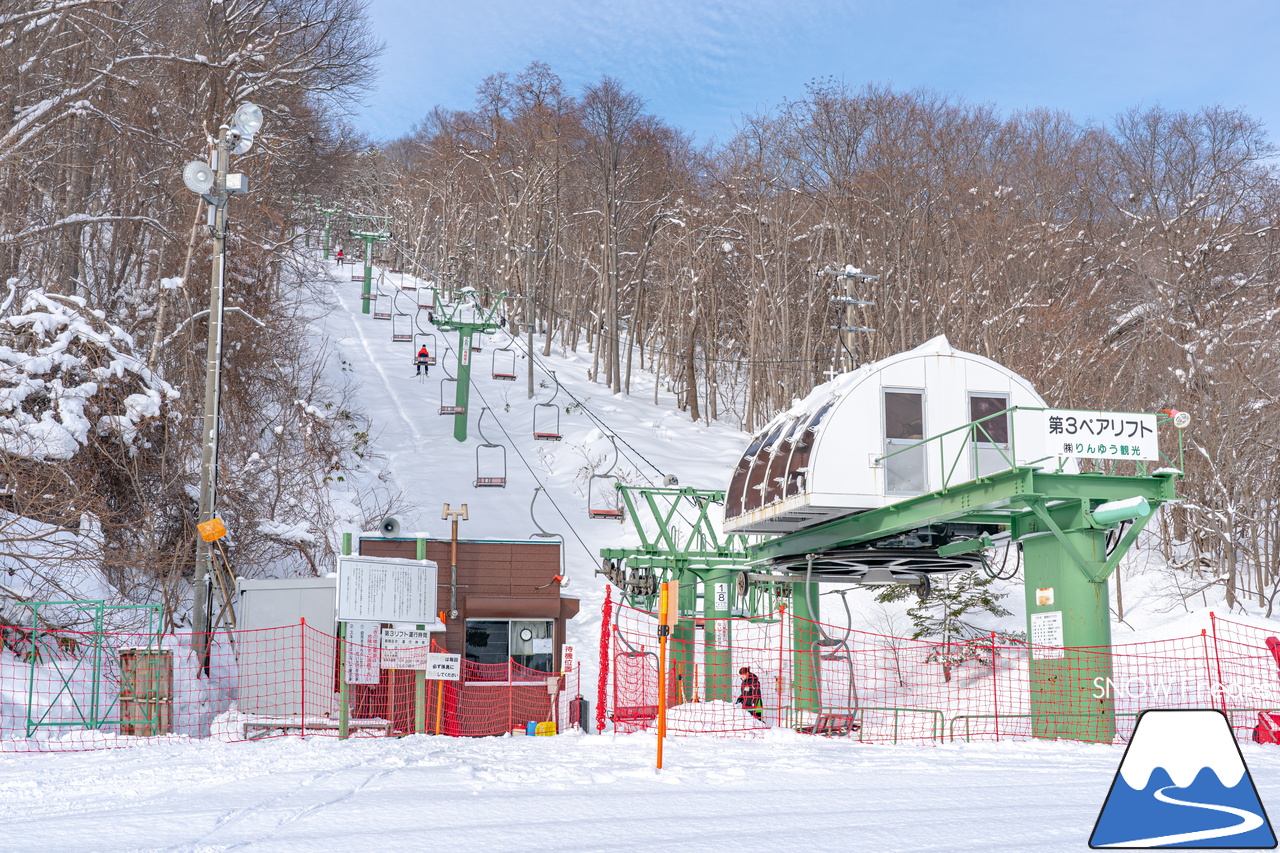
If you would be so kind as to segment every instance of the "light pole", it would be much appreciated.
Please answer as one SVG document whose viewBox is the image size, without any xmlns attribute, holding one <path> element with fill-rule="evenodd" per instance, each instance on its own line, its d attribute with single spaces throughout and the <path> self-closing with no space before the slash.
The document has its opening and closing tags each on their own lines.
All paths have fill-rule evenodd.
<svg viewBox="0 0 1280 853">
<path fill-rule="evenodd" d="M 219 420 L 226 254 L 227 203 L 230 196 L 247 192 L 247 182 L 242 174 L 229 172 L 231 154 L 244 154 L 251 147 L 254 135 L 262 127 L 262 110 L 255 105 L 247 102 L 238 107 L 230 125 L 221 125 L 216 143 L 213 167 L 201 161 L 193 161 L 186 166 L 183 175 L 185 185 L 209 204 L 209 231 L 214 240 L 211 278 L 201 465 L 199 491 L 199 523 L 204 524 L 214 518 L 217 492 L 218 426 Z M 212 566 L 212 544 L 202 536 L 198 543 L 193 588 L 193 629 L 192 644 L 198 655 L 201 669 L 208 675 L 211 587 L 207 582 Z"/>
</svg>

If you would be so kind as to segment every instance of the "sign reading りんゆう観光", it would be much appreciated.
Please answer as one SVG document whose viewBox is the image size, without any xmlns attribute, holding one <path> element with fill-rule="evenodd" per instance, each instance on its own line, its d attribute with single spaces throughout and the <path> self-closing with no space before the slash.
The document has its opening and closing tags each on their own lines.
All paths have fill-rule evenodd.
<svg viewBox="0 0 1280 853">
<path fill-rule="evenodd" d="M 1101 412 L 1051 409 L 1045 411 L 1046 447 L 1049 453 L 1057 456 L 1099 458 L 1142 461 L 1154 461 L 1160 459 L 1156 429 L 1156 414 Z"/>
</svg>

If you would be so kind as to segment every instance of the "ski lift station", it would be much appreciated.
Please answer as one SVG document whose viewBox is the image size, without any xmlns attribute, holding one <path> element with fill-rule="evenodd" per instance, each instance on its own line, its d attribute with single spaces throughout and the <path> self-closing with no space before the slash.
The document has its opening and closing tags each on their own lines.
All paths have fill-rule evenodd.
<svg viewBox="0 0 1280 853">
<path fill-rule="evenodd" d="M 736 533 L 787 533 L 857 512 L 883 507 L 903 499 L 1019 465 L 1057 466 L 1057 459 L 1041 426 L 1047 405 L 1026 379 L 989 359 L 953 349 L 941 335 L 912 350 L 861 367 L 815 389 L 806 399 L 779 415 L 754 436 L 732 476 L 727 495 L 725 531 Z M 1068 461 L 1062 470 L 1075 474 L 1075 461 Z"/>
<path fill-rule="evenodd" d="M 989 359 L 957 350 L 939 336 L 914 349 L 834 377 L 755 434 L 721 493 L 688 494 L 698 507 L 724 500 L 723 542 L 702 529 L 700 552 L 664 550 L 647 541 L 639 549 L 603 548 L 604 573 L 635 600 L 650 598 L 657 579 L 678 580 L 679 611 L 705 620 L 704 674 L 710 695 L 724 695 L 732 678 L 731 649 L 712 635 L 711 623 L 739 609 L 763 619 L 760 591 L 783 589 L 792 615 L 797 668 L 793 688 L 795 707 L 821 713 L 817 686 L 821 638 L 810 625 L 818 616 L 818 584 L 907 585 L 926 598 L 933 574 L 989 568 L 985 555 L 998 541 L 1017 545 L 1023 572 L 1029 639 L 1030 712 L 1035 736 L 1109 740 L 1114 731 L 1114 706 L 1088 699 L 1094 679 L 1111 677 L 1110 664 L 1088 650 L 1111 646 L 1108 580 L 1158 505 L 1175 499 L 1174 480 L 1181 475 L 1181 432 L 1190 417 L 1170 409 L 1158 414 L 1051 409 L 1027 379 Z M 1157 425 L 1170 423 L 1178 429 L 1177 449 L 1167 456 L 1159 447 Z M 650 504 L 668 490 L 641 489 Z M 676 660 L 676 672 L 689 676 L 692 662 Z M 715 586 L 719 591 L 713 608 L 705 591 Z M 626 488 L 617 488 L 629 506 L 635 502 Z"/>
</svg>

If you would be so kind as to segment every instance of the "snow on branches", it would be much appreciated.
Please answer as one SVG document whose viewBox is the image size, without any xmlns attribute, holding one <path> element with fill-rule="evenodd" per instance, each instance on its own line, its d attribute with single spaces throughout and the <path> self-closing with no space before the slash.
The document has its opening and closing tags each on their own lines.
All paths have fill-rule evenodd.
<svg viewBox="0 0 1280 853">
<path fill-rule="evenodd" d="M 134 354 L 134 340 L 120 328 L 106 321 L 104 312 L 89 309 L 83 298 L 34 290 L 27 294 L 18 312 L 0 320 L 0 451 L 38 461 L 70 459 L 90 443 L 103 438 L 118 440 L 132 456 L 138 448 L 140 426 L 167 415 L 166 403 L 178 398 L 178 392 L 152 372 Z M 13 300 L 13 282 L 6 305 Z"/>
</svg>

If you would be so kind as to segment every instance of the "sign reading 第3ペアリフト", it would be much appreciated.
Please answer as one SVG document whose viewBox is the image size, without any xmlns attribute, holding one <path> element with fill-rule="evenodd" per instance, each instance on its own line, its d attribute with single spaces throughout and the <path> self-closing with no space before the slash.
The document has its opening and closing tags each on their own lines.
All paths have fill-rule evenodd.
<svg viewBox="0 0 1280 853">
<path fill-rule="evenodd" d="M 436 611 L 437 567 L 433 561 L 347 556 L 338 557 L 337 618 L 341 622 L 362 621 L 385 623 L 410 623 L 421 625 L 428 631 L 444 630 Z"/>
<path fill-rule="evenodd" d="M 1156 428 L 1156 415 L 1152 414 L 1062 410 L 1049 410 L 1045 411 L 1046 448 L 1049 455 L 1143 461 L 1155 461 L 1160 459 Z"/>
</svg>

